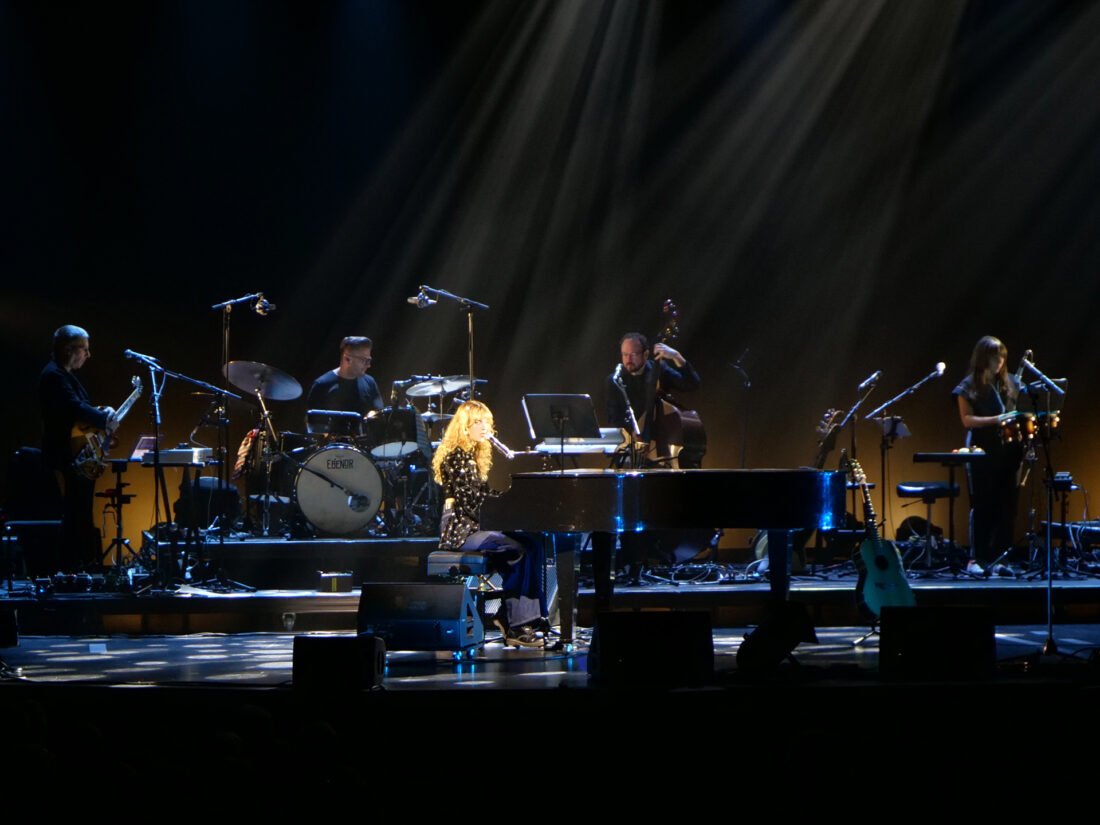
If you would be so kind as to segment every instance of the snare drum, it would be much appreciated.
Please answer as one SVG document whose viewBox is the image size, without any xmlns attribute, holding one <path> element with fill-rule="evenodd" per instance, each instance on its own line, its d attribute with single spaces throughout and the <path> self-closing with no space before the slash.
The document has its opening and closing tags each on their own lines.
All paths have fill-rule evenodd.
<svg viewBox="0 0 1100 825">
<path fill-rule="evenodd" d="M 411 407 L 388 407 L 382 410 L 369 412 L 364 422 L 366 441 L 370 446 L 371 455 L 377 459 L 393 459 L 410 455 L 422 447 L 429 451 L 426 428 L 422 417 L 416 409 Z"/>
<path fill-rule="evenodd" d="M 304 461 L 295 481 L 295 497 L 300 510 L 313 526 L 324 532 L 340 535 L 361 531 L 369 525 L 378 512 L 382 502 L 383 484 L 381 475 L 370 457 L 358 449 L 345 444 L 332 444 L 319 450 Z"/>
</svg>

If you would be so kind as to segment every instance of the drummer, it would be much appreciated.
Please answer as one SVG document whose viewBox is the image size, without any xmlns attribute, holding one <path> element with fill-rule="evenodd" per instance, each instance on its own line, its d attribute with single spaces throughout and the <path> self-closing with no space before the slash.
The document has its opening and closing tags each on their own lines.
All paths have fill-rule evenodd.
<svg viewBox="0 0 1100 825">
<path fill-rule="evenodd" d="M 340 346 L 340 362 L 338 367 L 325 373 L 313 382 L 309 392 L 307 409 L 353 412 L 361 416 L 373 410 L 382 410 L 383 402 L 375 380 L 366 374 L 371 365 L 372 340 L 364 336 L 348 336 L 343 339 Z"/>
</svg>

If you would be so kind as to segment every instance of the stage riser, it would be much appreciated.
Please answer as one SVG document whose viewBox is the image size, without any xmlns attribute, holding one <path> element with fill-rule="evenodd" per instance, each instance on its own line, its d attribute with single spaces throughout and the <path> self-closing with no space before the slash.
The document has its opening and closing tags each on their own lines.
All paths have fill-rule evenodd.
<svg viewBox="0 0 1100 825">
<path fill-rule="evenodd" d="M 22 635 L 153 634 L 272 632 L 322 630 L 355 631 L 359 591 L 343 595 L 267 592 L 231 598 L 99 596 L 93 597 L 70 596 L 39 600 L 17 599 L 0 601 L 0 609 L 16 609 Z M 696 589 L 618 588 L 612 601 L 616 610 L 706 610 L 715 628 L 748 627 L 758 623 L 769 598 L 765 585 L 735 588 L 701 587 Z M 915 588 L 919 606 L 974 606 L 989 608 L 997 625 L 1046 624 L 1044 587 L 1003 587 L 984 582 L 939 588 Z M 845 627 L 865 625 L 849 588 L 794 590 L 791 598 L 806 604 L 815 627 Z M 1100 593 L 1095 586 L 1058 587 L 1053 593 L 1057 623 L 1100 624 Z M 589 628 L 594 621 L 595 607 L 592 591 L 582 591 L 578 601 L 578 625 Z"/>
<path fill-rule="evenodd" d="M 209 543 L 205 547 L 205 552 L 227 578 L 258 589 L 314 589 L 318 588 L 319 572 L 351 572 L 356 586 L 365 581 L 415 582 L 424 580 L 427 555 L 439 546 L 436 539 L 331 539 L 300 541 L 250 539 L 246 542 Z"/>
</svg>

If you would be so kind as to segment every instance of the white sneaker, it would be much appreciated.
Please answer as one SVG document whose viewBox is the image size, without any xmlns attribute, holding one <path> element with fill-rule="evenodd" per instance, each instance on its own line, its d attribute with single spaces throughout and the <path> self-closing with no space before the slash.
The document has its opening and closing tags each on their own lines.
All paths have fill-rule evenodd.
<svg viewBox="0 0 1100 825">
<path fill-rule="evenodd" d="M 974 559 L 969 559 L 966 570 L 967 574 L 977 576 L 985 576 L 985 569 Z"/>
</svg>

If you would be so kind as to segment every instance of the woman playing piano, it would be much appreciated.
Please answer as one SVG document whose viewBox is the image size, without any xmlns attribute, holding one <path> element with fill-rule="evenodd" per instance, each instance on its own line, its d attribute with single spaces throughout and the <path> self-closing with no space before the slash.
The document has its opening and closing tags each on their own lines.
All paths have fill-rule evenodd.
<svg viewBox="0 0 1100 825">
<path fill-rule="evenodd" d="M 477 401 L 466 401 L 456 411 L 433 458 L 434 478 L 443 488 L 444 506 L 439 549 L 450 550 L 478 551 L 486 554 L 490 569 L 500 574 L 503 580 L 504 604 L 493 619 L 503 632 L 506 644 L 531 647 L 543 646 L 548 626 L 543 579 L 543 557 L 541 544 L 523 534 L 480 531 L 479 508 L 486 497 L 497 494 L 488 486 L 488 476 L 492 463 L 493 416 L 488 407 Z"/>
</svg>

